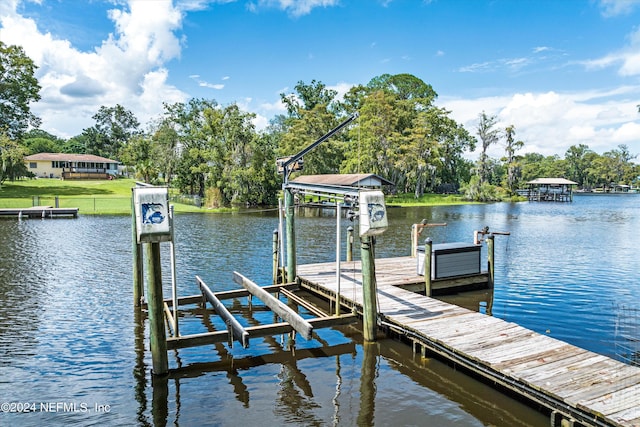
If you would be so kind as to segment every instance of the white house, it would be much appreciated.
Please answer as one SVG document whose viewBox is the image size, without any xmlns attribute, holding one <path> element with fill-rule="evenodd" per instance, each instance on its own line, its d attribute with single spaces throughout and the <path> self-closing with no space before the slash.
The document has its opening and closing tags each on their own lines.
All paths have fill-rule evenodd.
<svg viewBox="0 0 640 427">
<path fill-rule="evenodd" d="M 76 179 L 110 179 L 117 175 L 119 162 L 114 160 L 94 155 L 88 154 L 50 153 L 39 153 L 24 157 L 24 161 L 27 169 L 33 173 L 36 177 L 49 178 Z"/>
</svg>

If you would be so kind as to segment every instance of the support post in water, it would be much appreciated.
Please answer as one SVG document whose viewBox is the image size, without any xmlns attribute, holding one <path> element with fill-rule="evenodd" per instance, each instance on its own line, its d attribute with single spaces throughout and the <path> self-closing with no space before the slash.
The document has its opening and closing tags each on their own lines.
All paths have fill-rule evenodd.
<svg viewBox="0 0 640 427">
<path fill-rule="evenodd" d="M 341 306 L 340 298 L 341 262 L 341 226 L 340 222 L 341 218 L 341 206 L 342 206 L 340 202 L 336 202 L 336 268 L 336 300 L 335 315 L 339 317 Z"/>
<path fill-rule="evenodd" d="M 272 283 L 276 286 L 278 283 L 278 268 L 279 270 L 278 256 L 279 234 L 277 229 L 273 230 L 272 249 Z"/>
<path fill-rule="evenodd" d="M 494 285 L 494 240 L 495 236 L 491 233 L 486 239 L 487 243 L 488 257 L 488 275 L 489 273 L 488 282 L 488 287 L 493 289 Z"/>
<path fill-rule="evenodd" d="M 168 359 L 166 335 L 164 320 L 161 264 L 160 247 L 160 243 L 145 243 L 145 255 L 148 287 L 147 294 L 148 311 L 150 330 L 150 344 L 152 356 L 153 375 L 164 375 L 168 373 Z"/>
<path fill-rule="evenodd" d="M 133 289 L 134 307 L 139 308 L 141 305 L 143 297 L 143 262 L 141 245 L 137 240 L 136 218 L 135 213 L 135 203 L 132 189 L 132 246 L 133 268 Z"/>
<path fill-rule="evenodd" d="M 147 301 L 150 330 L 150 347 L 152 355 L 152 371 L 154 375 L 166 375 L 168 371 L 167 341 L 166 337 L 161 265 L 160 242 L 167 241 L 172 241 L 173 229 L 168 198 L 168 187 L 138 186 L 133 189 L 136 242 L 144 245 L 144 262 L 147 275 Z M 178 302 L 174 301 L 174 308 Z"/>
<path fill-rule="evenodd" d="M 375 241 L 373 236 L 366 235 L 361 237 L 361 253 L 362 275 L 363 297 L 363 337 L 365 341 L 371 342 L 376 340 L 377 326 L 377 306 L 376 291 L 375 268 L 374 249 Z"/>
<path fill-rule="evenodd" d="M 286 236 L 287 262 L 287 277 L 286 279 L 288 283 L 294 282 L 296 275 L 296 250 L 294 212 L 294 199 L 292 191 L 289 189 L 285 189 L 284 194 L 285 194 Z"/>
<path fill-rule="evenodd" d="M 353 253 L 354 233 L 354 229 L 351 225 L 347 229 L 347 238 L 346 261 L 349 262 L 353 261 Z"/>
<path fill-rule="evenodd" d="M 431 238 L 427 237 L 425 241 L 424 258 L 424 266 L 425 290 L 425 295 L 431 298 L 432 294 L 432 277 L 431 273 L 432 265 L 431 267 L 432 259 L 432 242 Z"/>
</svg>

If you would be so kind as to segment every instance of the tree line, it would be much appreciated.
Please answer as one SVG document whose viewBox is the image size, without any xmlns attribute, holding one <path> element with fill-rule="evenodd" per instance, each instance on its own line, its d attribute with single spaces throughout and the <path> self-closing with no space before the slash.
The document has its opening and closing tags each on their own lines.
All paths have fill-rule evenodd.
<svg viewBox="0 0 640 427">
<path fill-rule="evenodd" d="M 95 124 L 70 139 L 59 138 L 39 128 L 39 120 L 30 112 L 29 103 L 39 100 L 39 85 L 33 74 L 36 67 L 19 47 L 0 43 L 0 154 L 2 161 L 0 182 L 29 175 L 22 160 L 25 155 L 43 152 L 93 154 L 117 160 L 144 182 L 168 184 L 183 193 L 203 197 L 210 206 L 226 206 L 232 204 L 266 205 L 275 203 L 282 181 L 276 170 L 276 158 L 296 154 L 357 111 L 360 116 L 349 127 L 307 154 L 303 174 L 349 173 L 375 173 L 395 183 L 395 192 L 412 194 L 417 198 L 428 192 L 455 193 L 461 191 L 476 200 L 493 200 L 511 196 L 528 180 L 543 176 L 569 178 L 585 187 L 608 186 L 612 183 L 635 183 L 639 170 L 625 145 L 599 156 L 584 145 L 570 147 L 563 160 L 557 156 L 546 157 L 533 153 L 519 155 L 525 144 L 515 138 L 516 128 L 512 125 L 500 130 L 495 116 L 480 113 L 474 135 L 451 117 L 451 112 L 434 104 L 438 94 L 430 85 L 410 74 L 380 75 L 363 84 L 354 86 L 342 97 L 319 81 L 298 82 L 292 92 L 279 94 L 287 112 L 273 118 L 266 129 L 258 130 L 253 123 L 255 114 L 241 110 L 237 104 L 220 105 L 213 99 L 191 99 L 184 103 L 163 104 L 163 113 L 143 127 L 133 113 L 121 105 L 100 107 L 93 117 Z M 504 144 L 504 157 L 497 159 L 487 155 L 489 146 Z M 464 157 L 480 147 L 480 157 L 474 162 Z"/>
</svg>

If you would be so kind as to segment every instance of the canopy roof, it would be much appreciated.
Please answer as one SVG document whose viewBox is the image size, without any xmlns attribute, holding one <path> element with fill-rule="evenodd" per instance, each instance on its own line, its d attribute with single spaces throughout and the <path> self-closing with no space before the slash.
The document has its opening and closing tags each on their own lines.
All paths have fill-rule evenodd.
<svg viewBox="0 0 640 427">
<path fill-rule="evenodd" d="M 534 185 L 576 185 L 579 183 L 563 178 L 538 178 L 531 181 L 527 182 L 527 184 Z"/>
<path fill-rule="evenodd" d="M 335 186 L 348 186 L 352 187 L 365 186 L 369 187 L 371 186 L 376 187 L 390 185 L 394 185 L 393 183 L 375 174 L 370 173 L 364 174 L 331 174 L 309 175 L 301 175 L 290 181 L 296 183 L 313 184 Z"/>
</svg>

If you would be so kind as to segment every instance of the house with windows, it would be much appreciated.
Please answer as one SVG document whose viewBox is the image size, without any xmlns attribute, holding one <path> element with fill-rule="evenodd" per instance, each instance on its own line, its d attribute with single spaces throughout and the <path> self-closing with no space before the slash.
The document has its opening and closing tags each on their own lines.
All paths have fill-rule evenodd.
<svg viewBox="0 0 640 427">
<path fill-rule="evenodd" d="M 24 161 L 27 169 L 37 177 L 42 178 L 83 179 L 111 179 L 117 175 L 118 171 L 118 161 L 94 155 L 88 154 L 50 153 L 39 153 L 24 157 Z"/>
</svg>

